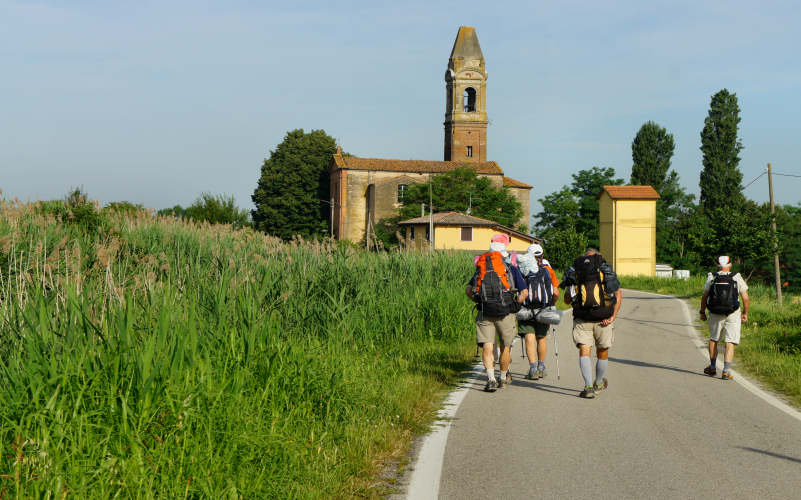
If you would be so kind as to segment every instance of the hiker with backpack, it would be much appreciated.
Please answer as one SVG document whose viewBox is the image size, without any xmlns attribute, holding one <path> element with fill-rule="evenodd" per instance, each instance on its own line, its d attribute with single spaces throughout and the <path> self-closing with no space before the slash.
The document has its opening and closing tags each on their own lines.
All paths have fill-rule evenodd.
<svg viewBox="0 0 801 500">
<path fill-rule="evenodd" d="M 724 365 L 722 376 L 722 380 L 733 380 L 730 369 L 735 347 L 740 341 L 741 324 L 747 322 L 750 299 L 747 292 L 748 287 L 739 273 L 731 274 L 731 260 L 729 256 L 719 256 L 718 261 L 718 273 L 708 273 L 700 308 L 700 319 L 707 321 L 706 308 L 710 312 L 708 322 L 710 331 L 709 348 L 710 364 L 703 371 L 706 375 L 715 376 L 717 372 L 717 361 L 718 343 L 723 332 L 725 344 Z M 740 305 L 740 296 L 742 296 L 742 312 Z"/>
<path fill-rule="evenodd" d="M 505 263 L 503 254 L 506 250 L 506 245 L 499 241 L 493 241 L 490 245 L 490 250 L 480 256 L 476 263 L 476 270 L 466 289 L 467 296 L 476 303 L 477 312 L 476 321 L 477 334 L 476 341 L 482 348 L 482 358 L 487 374 L 486 392 L 493 392 L 507 384 L 507 373 L 511 360 L 511 346 L 517 334 L 516 318 L 515 314 L 528 294 L 526 283 L 517 267 Z M 495 376 L 493 351 L 496 337 L 500 337 L 502 349 L 500 357 L 500 378 L 496 380 Z"/>
<path fill-rule="evenodd" d="M 613 269 L 596 249 L 588 249 L 584 256 L 578 257 L 566 272 L 560 287 L 567 289 L 564 298 L 565 304 L 572 305 L 574 322 L 572 335 L 579 352 L 580 371 L 584 380 L 584 388 L 579 397 L 593 399 L 599 391 L 605 390 L 608 386 L 608 381 L 605 376 L 608 366 L 608 354 L 614 340 L 614 321 L 619 311 L 622 301 L 622 295 L 619 282 Z M 590 356 L 593 344 L 595 345 L 597 359 L 594 380 Z"/>
<path fill-rule="evenodd" d="M 536 243 L 529 246 L 527 253 L 519 256 L 519 267 L 527 282 L 529 293 L 524 305 L 533 311 L 537 311 L 555 304 L 559 297 L 559 282 L 554 271 L 547 260 L 543 259 L 543 247 Z M 547 335 L 552 325 L 538 321 L 533 317 L 529 319 L 518 319 L 518 334 L 523 337 L 530 368 L 525 378 L 531 380 L 537 380 L 546 377 L 545 359 L 547 352 Z"/>
</svg>

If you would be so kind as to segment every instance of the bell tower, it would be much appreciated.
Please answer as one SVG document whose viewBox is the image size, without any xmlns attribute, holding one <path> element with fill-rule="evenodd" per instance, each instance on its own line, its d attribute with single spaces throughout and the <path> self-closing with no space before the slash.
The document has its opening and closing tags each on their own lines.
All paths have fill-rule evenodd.
<svg viewBox="0 0 801 500">
<path fill-rule="evenodd" d="M 445 75 L 446 89 L 446 97 L 444 161 L 486 162 L 486 134 L 488 122 L 486 111 L 486 84 L 487 76 L 484 59 L 474 27 L 462 26 L 459 30 L 452 50 Z"/>
</svg>

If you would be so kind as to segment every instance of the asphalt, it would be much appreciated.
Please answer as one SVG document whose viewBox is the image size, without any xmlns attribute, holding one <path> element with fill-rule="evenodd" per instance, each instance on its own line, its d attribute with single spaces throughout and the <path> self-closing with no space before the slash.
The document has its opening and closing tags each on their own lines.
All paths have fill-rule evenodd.
<svg viewBox="0 0 801 500">
<path fill-rule="evenodd" d="M 485 377 L 469 382 L 468 392 L 457 411 L 447 436 L 438 495 L 441 499 L 534 498 L 705 498 L 801 498 L 801 421 L 772 405 L 739 383 L 708 377 L 701 372 L 706 363 L 699 350 L 704 344 L 679 300 L 625 290 L 622 308 L 615 325 L 615 342 L 610 351 L 609 388 L 591 401 L 578 396 L 583 385 L 578 366 L 578 353 L 571 339 L 572 320 L 568 316 L 557 330 L 561 379 L 557 379 L 553 337 L 549 337 L 548 376 L 536 382 L 523 379 L 528 367 L 519 343 L 513 348 L 512 385 L 493 393 L 483 393 Z"/>
</svg>

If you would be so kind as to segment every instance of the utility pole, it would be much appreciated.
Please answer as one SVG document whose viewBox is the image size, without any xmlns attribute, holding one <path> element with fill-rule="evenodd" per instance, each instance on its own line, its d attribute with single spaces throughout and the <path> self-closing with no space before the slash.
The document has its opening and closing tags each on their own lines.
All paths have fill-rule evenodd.
<svg viewBox="0 0 801 500">
<path fill-rule="evenodd" d="M 782 306 L 781 278 L 780 271 L 780 266 L 778 252 L 778 241 L 775 217 L 775 209 L 772 176 L 772 168 L 769 162 L 767 166 L 769 189 L 770 206 L 771 214 L 771 225 L 773 236 L 774 257 L 775 279 L 776 292 L 778 304 L 781 309 Z"/>
<path fill-rule="evenodd" d="M 333 196 L 330 200 L 330 233 L 332 240 L 334 236 L 334 199 Z"/>
</svg>

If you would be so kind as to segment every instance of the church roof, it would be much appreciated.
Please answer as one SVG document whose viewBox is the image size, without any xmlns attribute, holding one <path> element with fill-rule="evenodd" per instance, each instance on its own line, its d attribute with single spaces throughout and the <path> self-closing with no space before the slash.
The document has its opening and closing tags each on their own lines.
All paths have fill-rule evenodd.
<svg viewBox="0 0 801 500">
<path fill-rule="evenodd" d="M 461 57 L 467 59 L 484 59 L 474 27 L 470 26 L 460 26 L 450 57 L 452 59 L 456 57 Z"/>
<path fill-rule="evenodd" d="M 603 187 L 603 191 L 598 195 L 599 199 L 604 190 L 613 199 L 658 199 L 661 197 L 651 185 L 640 185 L 618 186 L 608 185 Z"/>
<path fill-rule="evenodd" d="M 363 158 L 334 154 L 333 158 L 337 168 L 344 169 L 359 170 L 392 171 L 414 173 L 443 173 L 461 167 L 473 168 L 478 174 L 493 175 L 503 175 L 503 172 L 496 162 L 434 161 Z"/>
<path fill-rule="evenodd" d="M 523 188 L 532 190 L 533 186 L 527 184 L 509 177 L 504 177 L 503 185 L 506 187 Z"/>
</svg>

